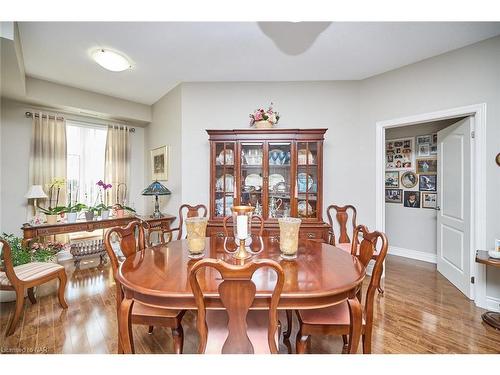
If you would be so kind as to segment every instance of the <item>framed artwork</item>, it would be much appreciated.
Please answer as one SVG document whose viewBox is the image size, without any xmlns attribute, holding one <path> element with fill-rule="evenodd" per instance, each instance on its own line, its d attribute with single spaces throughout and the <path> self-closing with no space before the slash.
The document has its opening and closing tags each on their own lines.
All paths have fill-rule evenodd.
<svg viewBox="0 0 500 375">
<path fill-rule="evenodd" d="M 422 191 L 430 191 L 435 192 L 437 187 L 437 176 L 435 175 L 419 175 L 419 190 Z"/>
<path fill-rule="evenodd" d="M 385 174 L 385 187 L 388 188 L 399 188 L 399 172 L 397 171 L 386 171 Z"/>
<path fill-rule="evenodd" d="M 168 146 L 161 146 L 161 147 L 154 149 L 150 151 L 151 155 L 151 172 L 152 180 L 167 181 L 168 179 Z"/>
<path fill-rule="evenodd" d="M 415 208 L 420 208 L 420 192 L 416 191 L 404 191 L 404 207 Z"/>
<path fill-rule="evenodd" d="M 417 142 L 417 146 L 419 146 L 423 144 L 428 144 L 428 145 L 432 144 L 433 136 L 432 134 L 428 134 L 430 135 L 425 135 L 417 136 L 416 138 Z"/>
<path fill-rule="evenodd" d="M 416 186 L 418 182 L 418 178 L 416 174 L 415 173 L 411 171 L 406 171 L 408 172 L 403 173 L 401 177 L 401 183 L 404 187 L 409 189 L 414 187 Z"/>
<path fill-rule="evenodd" d="M 402 189 L 385 189 L 385 202 L 388 203 L 402 203 Z"/>
<path fill-rule="evenodd" d="M 391 171 L 396 171 L 403 170 L 414 169 L 415 159 L 414 138 L 400 138 L 402 139 L 386 140 L 386 170 Z"/>
<path fill-rule="evenodd" d="M 427 157 L 431 155 L 430 152 L 431 146 L 428 144 L 417 145 L 418 149 L 418 153 L 417 156 L 420 157 Z"/>
<path fill-rule="evenodd" d="M 421 194 L 422 208 L 426 208 L 435 209 L 437 205 L 437 194 L 435 193 L 422 192 Z"/>
<path fill-rule="evenodd" d="M 437 172 L 437 159 L 431 159 L 425 158 L 427 159 L 417 159 L 416 164 L 416 172 L 419 174 L 436 174 Z"/>
</svg>

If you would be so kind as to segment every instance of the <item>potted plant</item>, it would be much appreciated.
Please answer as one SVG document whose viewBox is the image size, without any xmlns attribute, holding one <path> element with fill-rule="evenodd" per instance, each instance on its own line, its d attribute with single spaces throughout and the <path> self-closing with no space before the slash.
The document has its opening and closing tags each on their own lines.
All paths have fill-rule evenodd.
<svg viewBox="0 0 500 375">
<path fill-rule="evenodd" d="M 94 218 L 95 212 L 97 211 L 96 207 L 92 206 L 86 206 L 86 209 L 84 213 L 86 221 L 92 221 Z"/>
<path fill-rule="evenodd" d="M 68 223 L 72 223 L 76 222 L 77 217 L 79 212 L 80 212 L 87 207 L 82 203 L 76 203 L 72 205 L 71 202 L 69 205 L 65 207 L 63 212 L 66 213 Z"/>
<path fill-rule="evenodd" d="M 122 205 L 118 203 L 116 203 L 113 207 L 115 214 L 116 217 L 123 217 L 125 216 L 125 212 L 130 212 L 135 213 L 136 211 L 136 210 L 130 207 Z"/>
<path fill-rule="evenodd" d="M 46 215 L 47 223 L 50 224 L 56 224 L 58 215 L 64 212 L 65 206 L 58 206 L 60 193 L 61 188 L 65 185 L 65 180 L 61 178 L 54 178 L 52 182 L 48 185 L 49 193 L 49 208 L 37 207 Z M 53 205 L 53 198 L 55 194 L 55 202 Z"/>
<path fill-rule="evenodd" d="M 262 108 L 257 109 L 252 113 L 248 116 L 251 118 L 250 122 L 250 126 L 254 126 L 257 128 L 271 128 L 278 123 L 280 117 L 278 112 L 273 109 L 273 104 L 272 102 L 266 111 Z"/>
<path fill-rule="evenodd" d="M 95 206 L 95 208 L 97 212 L 101 217 L 101 219 L 108 219 L 111 207 L 104 204 L 104 200 L 108 202 L 108 189 L 109 189 L 113 188 L 111 184 L 107 184 L 101 180 L 100 180 L 95 184 L 97 185 L 99 189 L 99 193 L 96 202 L 96 204 L 99 199 L 100 203 Z M 106 195 L 106 199 L 104 199 L 105 194 Z"/>
</svg>

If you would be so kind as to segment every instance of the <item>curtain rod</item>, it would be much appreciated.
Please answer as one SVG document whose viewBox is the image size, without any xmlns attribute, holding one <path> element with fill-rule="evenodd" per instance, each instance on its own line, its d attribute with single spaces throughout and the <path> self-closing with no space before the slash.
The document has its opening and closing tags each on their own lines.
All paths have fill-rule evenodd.
<svg viewBox="0 0 500 375">
<path fill-rule="evenodd" d="M 34 117 L 39 117 L 41 116 L 37 113 L 33 113 L 29 111 L 25 112 L 25 114 L 26 118 Z M 95 124 L 93 123 L 77 120 L 75 120 L 75 122 L 87 123 L 93 125 Z M 134 127 L 130 127 L 129 130 L 130 133 L 135 133 L 135 129 Z M 112 127 L 119 126 L 122 124 L 116 125 L 112 124 L 110 125 L 102 125 L 105 126 Z M 56 116 L 50 115 L 48 115 L 49 118 L 56 119 Z M 64 120 L 65 118 L 61 116 L 58 116 L 57 119 L 59 119 Z M 47 115 L 42 115 L 42 118 L 47 118 Z"/>
</svg>

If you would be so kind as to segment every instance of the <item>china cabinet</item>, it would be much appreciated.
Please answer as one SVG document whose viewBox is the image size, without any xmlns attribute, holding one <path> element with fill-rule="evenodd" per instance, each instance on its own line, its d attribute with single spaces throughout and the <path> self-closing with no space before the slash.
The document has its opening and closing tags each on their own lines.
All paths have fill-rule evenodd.
<svg viewBox="0 0 500 375">
<path fill-rule="evenodd" d="M 288 216 L 302 218 L 302 223 L 300 233 L 302 237 L 328 240 L 328 225 L 323 221 L 322 204 L 323 141 L 326 129 L 276 129 L 265 129 L 207 130 L 210 144 L 210 215 L 207 232 L 211 235 L 223 236 L 223 218 L 231 214 L 231 206 L 236 205 L 250 205 L 255 207 L 255 214 L 263 217 L 265 235 L 275 236 L 279 233 L 278 218 Z"/>
</svg>

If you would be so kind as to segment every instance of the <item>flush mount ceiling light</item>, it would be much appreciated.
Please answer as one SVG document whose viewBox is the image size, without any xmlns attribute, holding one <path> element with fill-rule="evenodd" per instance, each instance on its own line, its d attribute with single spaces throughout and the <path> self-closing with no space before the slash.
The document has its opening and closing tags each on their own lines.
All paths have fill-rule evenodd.
<svg viewBox="0 0 500 375">
<path fill-rule="evenodd" d="M 131 68 L 132 66 L 131 62 L 127 58 L 121 54 L 117 52 L 105 49 L 100 48 L 92 52 L 92 58 L 101 66 L 106 69 L 111 71 L 118 72 L 126 70 Z"/>
</svg>

